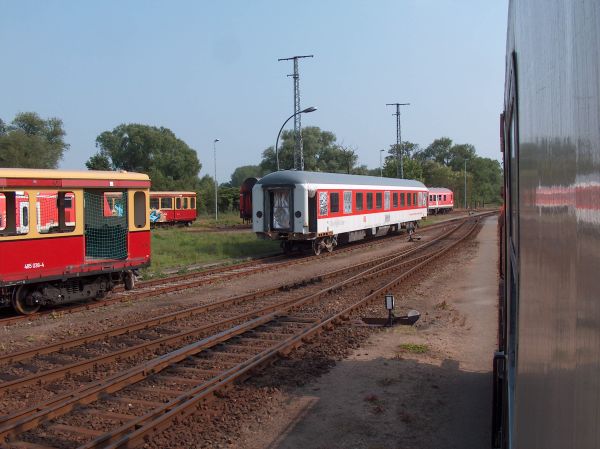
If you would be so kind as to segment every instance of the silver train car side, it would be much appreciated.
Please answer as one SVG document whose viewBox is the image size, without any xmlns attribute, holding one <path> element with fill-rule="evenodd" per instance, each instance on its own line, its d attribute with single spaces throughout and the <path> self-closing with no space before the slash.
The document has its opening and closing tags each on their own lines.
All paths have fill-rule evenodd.
<svg viewBox="0 0 600 449">
<path fill-rule="evenodd" d="M 514 449 L 591 449 L 600 447 L 600 58 L 600 3 L 596 0 L 512 0 L 509 6 L 504 111 L 501 117 L 505 181 L 505 213 L 501 223 L 501 286 L 499 346 L 494 358 L 494 397 L 492 447 Z"/>
<path fill-rule="evenodd" d="M 265 176 L 256 183 L 252 190 L 253 229 L 260 238 L 281 240 L 284 251 L 288 252 L 297 247 L 311 245 L 316 255 L 324 249 L 331 251 L 338 244 L 396 231 L 405 226 L 412 230 L 427 213 L 427 189 L 421 182 L 410 180 L 338 174 L 297 171 L 280 171 Z"/>
</svg>

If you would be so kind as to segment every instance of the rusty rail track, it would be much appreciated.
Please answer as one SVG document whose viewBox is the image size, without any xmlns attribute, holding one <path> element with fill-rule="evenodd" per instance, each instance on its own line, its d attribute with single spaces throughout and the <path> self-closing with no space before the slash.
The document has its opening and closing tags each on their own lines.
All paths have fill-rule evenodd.
<svg viewBox="0 0 600 449">
<path fill-rule="evenodd" d="M 295 284 L 283 285 L 198 306 L 162 315 L 158 317 L 92 334 L 74 338 L 52 344 L 25 350 L 0 356 L 0 365 L 12 364 L 35 357 L 59 352 L 100 341 L 126 334 L 131 337 L 135 332 L 147 330 L 159 326 L 203 314 L 211 311 L 228 308 L 281 292 L 295 289 L 299 287 L 318 283 L 354 272 L 360 273 L 348 279 L 368 275 L 374 268 L 381 269 L 392 266 L 409 257 L 433 245 L 455 232 L 457 226 L 433 240 L 399 253 L 395 257 L 384 256 L 351 266 L 331 271 Z M 185 328 L 173 334 L 132 345 L 114 352 L 67 364 L 45 371 L 41 370 L 33 374 L 20 376 L 16 379 L 0 383 L 0 393 L 32 385 L 40 385 L 70 375 L 82 372 L 92 367 L 134 355 L 144 350 L 152 350 L 182 341 L 239 321 L 255 314 L 257 310 L 251 310 L 246 313 L 200 326 L 194 326 L 190 329 Z M 260 314 L 281 307 L 281 302 L 277 301 L 274 304 L 259 310 Z M 426 256 L 417 256 L 406 263 L 413 263 Z"/>
<path fill-rule="evenodd" d="M 272 360 L 281 353 L 288 352 L 324 329 L 347 320 L 352 311 L 398 287 L 402 281 L 445 253 L 471 235 L 477 227 L 477 223 L 471 223 L 466 233 L 449 243 L 441 244 L 441 239 L 429 243 L 430 253 L 396 265 L 383 262 L 317 292 L 287 301 L 274 308 L 266 308 L 232 327 L 163 355 L 145 363 L 44 403 L 2 418 L 0 422 L 0 436 L 9 447 L 35 447 L 42 440 L 45 447 L 61 445 L 61 441 L 74 441 L 82 448 L 107 448 L 134 447 L 140 444 L 150 435 L 166 428 L 172 420 L 195 411 L 201 403 L 222 388 L 243 377 Z M 359 300 L 349 300 L 337 310 L 325 313 L 315 311 L 316 301 L 327 295 L 362 285 L 365 292 Z M 379 282 L 377 289 L 365 284 L 366 279 Z M 99 420 L 84 424 L 89 416 Z M 131 404 L 136 404 L 137 415 L 131 410 Z M 454 230 L 445 236 L 452 238 Z M 37 433 L 27 432 L 37 428 Z M 50 433 L 53 437 L 44 439 Z M 105 403 L 111 406 L 106 410 Z"/>
<path fill-rule="evenodd" d="M 30 321 L 47 316 L 53 316 L 95 309 L 117 303 L 152 297 L 184 290 L 253 274 L 266 269 L 277 269 L 313 260 L 314 256 L 300 255 L 291 256 L 273 255 L 246 261 L 232 265 L 215 267 L 207 270 L 191 272 L 183 274 L 140 282 L 137 289 L 131 292 L 124 292 L 122 288 L 118 288 L 109 298 L 95 301 L 74 302 L 50 309 L 46 309 L 31 315 L 11 315 L 0 319 L 0 326 L 7 326 L 16 323 Z M 359 242 L 336 250 L 332 253 L 323 254 L 318 257 L 331 257 L 342 253 L 382 244 L 382 240 L 389 238 L 403 238 L 404 235 L 396 234 L 377 239 Z M 470 217 L 458 217 L 423 228 L 425 232 L 466 220 Z M 496 212 L 486 212 L 478 216 L 483 216 L 495 213 Z"/>
</svg>

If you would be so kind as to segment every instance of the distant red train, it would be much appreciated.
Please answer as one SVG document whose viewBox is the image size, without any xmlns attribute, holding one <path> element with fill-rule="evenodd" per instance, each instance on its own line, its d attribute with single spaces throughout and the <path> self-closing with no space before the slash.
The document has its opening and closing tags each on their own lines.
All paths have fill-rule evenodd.
<svg viewBox="0 0 600 449">
<path fill-rule="evenodd" d="M 429 188 L 428 213 L 433 215 L 438 214 L 448 213 L 452 211 L 454 207 L 454 198 L 453 193 L 450 189 L 444 188 Z"/>
<path fill-rule="evenodd" d="M 252 190 L 254 186 L 259 179 L 257 178 L 251 177 L 244 180 L 240 187 L 240 197 L 239 204 L 240 216 L 244 223 L 252 223 Z"/>
<path fill-rule="evenodd" d="M 102 298 L 117 285 L 123 282 L 128 290 L 134 287 L 136 269 L 150 265 L 150 238 L 148 214 L 148 193 L 150 181 L 147 175 L 135 173 L 90 171 L 68 171 L 0 168 L 0 306 L 13 306 L 18 312 L 26 314 L 35 312 L 42 305 L 58 304 L 76 300 Z"/>
<path fill-rule="evenodd" d="M 185 225 L 190 226 L 197 218 L 197 196 L 196 192 L 180 192 L 156 191 L 150 193 L 150 221 L 153 226 Z"/>
</svg>

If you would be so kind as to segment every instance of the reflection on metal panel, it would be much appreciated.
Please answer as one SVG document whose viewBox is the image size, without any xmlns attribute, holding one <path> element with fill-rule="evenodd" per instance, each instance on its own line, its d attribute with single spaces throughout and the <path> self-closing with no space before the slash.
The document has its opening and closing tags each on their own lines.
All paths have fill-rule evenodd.
<svg viewBox="0 0 600 449">
<path fill-rule="evenodd" d="M 518 54 L 519 168 L 519 197 L 520 257 L 518 323 L 518 355 L 516 379 L 515 428 L 512 449 L 598 448 L 600 439 L 600 283 L 598 279 L 600 263 L 600 190 L 600 11 L 597 0 L 516 0 L 511 2 L 507 50 Z"/>
<path fill-rule="evenodd" d="M 273 192 L 273 229 L 288 229 L 291 227 L 290 214 L 290 190 L 277 190 Z"/>
</svg>

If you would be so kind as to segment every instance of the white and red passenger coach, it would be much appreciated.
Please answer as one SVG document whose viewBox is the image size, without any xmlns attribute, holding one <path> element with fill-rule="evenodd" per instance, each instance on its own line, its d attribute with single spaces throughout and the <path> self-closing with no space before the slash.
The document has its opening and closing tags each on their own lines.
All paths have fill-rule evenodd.
<svg viewBox="0 0 600 449">
<path fill-rule="evenodd" d="M 448 213 L 452 211 L 454 207 L 454 198 L 452 190 L 445 188 L 429 188 L 429 202 L 428 209 L 430 214 L 437 214 Z"/>
<path fill-rule="evenodd" d="M 252 190 L 253 230 L 261 238 L 281 241 L 285 252 L 291 251 L 296 246 L 311 244 L 315 254 L 319 254 L 323 248 L 332 251 L 337 244 L 397 231 L 404 227 L 413 228 L 423 218 L 427 216 L 427 203 L 428 189 L 420 182 L 412 180 L 300 171 L 281 171 L 269 174 L 258 181 Z"/>
</svg>

